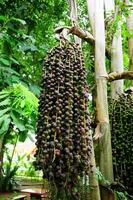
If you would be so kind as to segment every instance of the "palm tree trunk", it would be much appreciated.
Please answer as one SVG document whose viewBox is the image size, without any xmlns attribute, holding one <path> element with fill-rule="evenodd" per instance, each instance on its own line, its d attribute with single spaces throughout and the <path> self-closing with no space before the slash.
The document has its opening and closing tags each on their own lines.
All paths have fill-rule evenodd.
<svg viewBox="0 0 133 200">
<path fill-rule="evenodd" d="M 94 20 L 95 14 L 95 9 L 94 11 L 95 4 L 95 0 L 87 0 L 87 4 L 88 12 L 89 20 L 92 30 L 94 36 L 94 33 L 95 21 L 94 22 L 95 18 Z"/>
<path fill-rule="evenodd" d="M 112 158 L 111 137 L 110 133 L 109 116 L 108 111 L 107 90 L 107 83 L 106 78 L 107 74 L 105 66 L 105 35 L 104 14 L 104 1 L 102 0 L 88 0 L 87 2 L 90 21 L 95 37 L 95 75 L 97 95 L 96 98 L 96 112 L 97 116 L 96 117 L 97 119 L 100 132 L 99 135 L 103 135 L 102 136 L 99 140 L 99 164 L 100 170 L 106 179 L 110 181 L 111 182 L 113 181 L 113 177 Z M 103 200 L 107 200 L 107 197 L 103 192 L 101 198 Z"/>
<path fill-rule="evenodd" d="M 121 24 L 122 23 L 118 22 L 116 33 L 113 36 L 112 46 L 111 51 L 111 72 L 122 72 L 124 71 L 123 62 L 122 42 L 121 33 Z M 123 80 L 116 80 L 118 81 L 113 81 L 111 84 L 111 95 L 112 99 L 116 99 L 120 93 L 121 94 L 123 91 Z M 114 0 L 107 0 L 109 1 L 104 0 L 105 6 L 106 17 L 107 16 L 112 14 L 111 12 L 113 11 L 114 14 L 115 11 L 115 18 L 116 18 L 118 11 L 118 7 L 116 7 L 116 12 L 115 9 L 115 4 Z"/>
<path fill-rule="evenodd" d="M 98 181 L 96 177 L 95 171 L 93 171 L 90 178 L 90 185 L 91 189 L 90 196 L 88 198 L 89 200 L 91 195 L 91 199 L 94 200 L 100 200 L 100 194 Z M 73 27 L 75 25 L 78 25 L 78 20 L 77 9 L 77 5 L 76 0 L 69 0 L 70 6 L 70 16 Z M 94 149 L 93 148 L 92 153 L 91 160 L 92 164 L 96 170 L 96 166 L 94 153 Z M 74 38 L 77 45 L 78 43 L 81 47 L 81 39 L 79 37 L 75 36 L 75 38 Z M 93 147 L 93 144 L 92 145 Z"/>
<path fill-rule="evenodd" d="M 105 35 L 104 14 L 104 1 L 102 0 L 96 0 L 95 3 L 95 75 L 97 90 L 96 108 L 97 110 L 97 120 L 99 121 L 100 131 L 102 136 L 99 140 L 100 160 L 100 170 L 106 179 L 111 182 L 113 181 L 113 177 L 112 158 L 111 137 L 110 131 L 109 118 L 108 110 L 107 91 L 107 83 L 106 78 L 107 74 L 105 66 Z M 102 200 L 107 199 L 103 195 Z"/>
<path fill-rule="evenodd" d="M 101 200 L 100 193 L 99 185 L 98 180 L 96 176 L 96 165 L 94 152 L 94 148 L 92 145 L 92 149 L 91 162 L 92 166 L 93 164 L 94 169 L 92 173 L 91 172 L 89 179 L 90 177 L 90 200 Z"/>
<path fill-rule="evenodd" d="M 111 72 L 122 72 L 124 71 L 123 62 L 122 44 L 121 32 L 121 28 L 119 23 L 118 28 L 116 34 L 114 36 L 112 46 L 112 50 L 111 54 L 112 52 L 111 63 Z M 123 91 L 124 85 L 124 81 L 122 80 L 116 80 L 118 81 L 113 81 L 111 84 L 111 93 L 112 99 L 116 99 L 120 93 L 121 94 Z"/>
</svg>

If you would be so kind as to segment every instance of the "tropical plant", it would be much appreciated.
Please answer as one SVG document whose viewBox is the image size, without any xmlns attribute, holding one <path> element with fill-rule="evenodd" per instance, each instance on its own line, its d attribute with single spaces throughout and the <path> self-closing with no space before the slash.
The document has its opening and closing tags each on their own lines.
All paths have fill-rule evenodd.
<svg viewBox="0 0 133 200">
<path fill-rule="evenodd" d="M 13 144 L 15 149 L 15 147 L 18 141 L 25 141 L 25 140 L 29 134 L 34 133 L 35 129 L 35 125 L 37 112 L 38 100 L 33 93 L 30 92 L 24 85 L 20 84 L 15 84 L 12 86 L 8 87 L 0 92 L 0 140 L 1 144 L 0 149 L 0 160 L 1 164 L 0 169 L 0 189 L 2 186 L 2 182 L 3 178 L 1 177 L 5 177 L 4 173 L 3 164 L 3 157 L 5 150 L 5 145 L 8 143 Z M 11 166 L 14 153 L 14 150 L 13 150 L 10 162 L 10 168 L 11 170 Z M 10 178 L 9 173 L 11 173 L 12 172 L 7 167 L 8 175 Z M 14 174 L 18 168 L 14 168 Z"/>
<path fill-rule="evenodd" d="M 16 165 L 12 167 L 12 157 L 10 157 L 7 153 L 7 157 L 8 159 L 6 163 L 4 163 L 3 171 L 3 175 L 1 179 L 1 186 L 0 191 L 4 192 L 7 191 L 11 191 L 15 188 L 14 187 L 18 186 L 18 182 L 15 180 L 15 176 L 19 167 L 20 166 Z"/>
</svg>

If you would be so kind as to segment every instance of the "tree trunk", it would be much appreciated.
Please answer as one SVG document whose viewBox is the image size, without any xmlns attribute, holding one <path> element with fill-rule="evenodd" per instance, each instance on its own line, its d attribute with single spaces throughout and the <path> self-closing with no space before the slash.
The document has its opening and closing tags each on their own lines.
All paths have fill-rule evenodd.
<svg viewBox="0 0 133 200">
<path fill-rule="evenodd" d="M 120 73 L 124 71 L 123 62 L 122 44 L 121 32 L 121 28 L 119 23 L 118 28 L 116 34 L 114 36 L 112 46 L 112 50 L 111 67 L 111 72 L 116 72 Z M 123 91 L 124 84 L 123 80 L 118 80 L 111 83 L 111 93 L 112 99 L 116 99 L 120 93 L 121 94 Z"/>
<path fill-rule="evenodd" d="M 105 35 L 104 14 L 104 4 L 103 0 L 96 0 L 95 3 L 95 75 L 97 91 L 96 105 L 97 113 L 97 119 L 99 123 L 100 128 L 99 129 L 102 135 L 102 136 L 99 140 L 100 159 L 99 163 L 100 167 L 100 170 L 106 179 L 111 182 L 113 181 L 113 177 L 112 158 L 111 137 L 110 131 L 109 118 L 108 110 L 107 91 L 107 81 L 105 77 L 107 76 L 105 65 Z M 103 194 L 102 199 L 103 200 L 108 199 Z"/>
<path fill-rule="evenodd" d="M 111 54 L 111 72 L 116 72 L 120 73 L 124 71 L 123 64 L 123 57 L 122 46 L 121 29 L 121 24 L 122 23 L 118 22 L 116 33 L 114 34 L 112 43 Z M 120 93 L 121 94 L 123 91 L 123 80 L 118 80 L 111 83 L 111 95 L 112 99 L 116 99 Z M 115 9 L 115 4 L 114 0 L 107 0 L 109 1 L 104 0 L 105 6 L 106 15 L 111 14 L 109 15 L 113 14 L 111 13 L 112 11 L 115 12 L 115 18 L 116 18 L 118 11 L 118 9 L 120 8 L 116 7 L 116 12 Z"/>
<path fill-rule="evenodd" d="M 90 178 L 90 186 L 91 188 L 90 195 L 92 198 L 92 200 L 100 200 L 100 194 L 98 181 L 95 174 L 95 171 L 93 171 Z M 70 6 L 70 11 L 71 9 L 70 16 L 72 24 L 73 25 L 75 26 L 76 25 L 77 27 L 78 23 L 77 8 L 76 0 L 69 0 Z M 92 153 L 91 160 L 92 164 L 96 170 L 96 166 L 94 153 L 94 149 L 93 148 Z M 79 37 L 75 36 L 75 42 L 81 46 L 81 39 Z M 90 199 L 90 197 L 87 198 Z M 93 147 L 93 144 L 92 145 Z"/>
<path fill-rule="evenodd" d="M 96 165 L 95 160 L 94 149 L 92 145 L 92 151 L 91 162 L 94 168 L 93 172 L 90 174 L 90 200 L 101 200 L 100 195 L 99 185 L 96 175 Z"/>
<path fill-rule="evenodd" d="M 115 5 L 114 0 L 104 0 L 104 3 L 106 14 L 111 14 L 112 11 L 114 11 Z"/>
<path fill-rule="evenodd" d="M 94 36 L 94 33 L 95 29 L 94 31 L 95 21 L 94 22 L 95 18 L 94 20 L 95 14 L 95 9 L 94 11 L 95 4 L 95 0 L 87 0 L 87 4 L 88 12 L 89 19 L 93 34 Z"/>
<path fill-rule="evenodd" d="M 99 156 L 99 164 L 100 170 L 106 179 L 110 181 L 111 183 L 113 180 L 112 155 L 111 140 L 109 121 L 108 107 L 107 96 L 107 81 L 105 77 L 107 76 L 105 65 L 105 37 L 104 16 L 104 4 L 103 0 L 87 0 L 88 10 L 90 21 L 93 31 L 94 34 L 95 32 L 95 75 L 97 91 L 96 104 L 96 111 L 99 129 L 101 134 L 102 134 L 102 138 L 100 139 L 99 140 L 99 151 L 100 149 Z M 104 192 L 101 197 L 102 200 L 107 200 L 107 196 L 104 195 Z"/>
<path fill-rule="evenodd" d="M 128 42 L 129 50 L 129 55 L 130 63 L 129 70 L 132 71 L 133 71 L 133 9 L 131 9 L 129 15 L 127 19 L 127 27 L 130 34 L 131 32 L 131 37 L 130 37 Z M 128 5 L 132 5 L 133 7 L 133 2 L 132 2 L 129 0 L 125 0 L 126 4 Z M 133 82 L 132 80 L 132 84 L 133 86 Z"/>
<path fill-rule="evenodd" d="M 94 170 L 91 175 L 90 178 L 90 194 L 91 200 L 99 200 L 101 199 L 100 194 L 99 183 L 95 173 L 96 173 L 95 170 Z M 95 20 L 94 22 L 95 18 L 94 14 L 95 12 L 95 0 L 87 0 L 87 4 L 89 19 L 92 29 L 93 33 L 94 36 L 95 28 Z M 96 164 L 95 160 L 94 147 L 92 150 L 92 155 L 91 160 L 92 164 L 96 170 Z"/>
</svg>

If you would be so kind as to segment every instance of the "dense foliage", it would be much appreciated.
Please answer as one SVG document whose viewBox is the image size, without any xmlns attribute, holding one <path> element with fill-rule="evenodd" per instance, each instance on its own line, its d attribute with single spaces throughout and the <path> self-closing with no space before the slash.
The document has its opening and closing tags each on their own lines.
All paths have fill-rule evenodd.
<svg viewBox="0 0 133 200">
<path fill-rule="evenodd" d="M 47 51 L 52 45 L 56 43 L 54 36 L 52 35 L 53 31 L 56 26 L 64 16 L 64 10 L 66 6 L 66 3 L 61 1 L 52 1 L 42 0 L 36 1 L 32 0 L 28 1 L 25 0 L 21 1 L 16 1 L 2 0 L 0 3 L 0 73 L 0 114 L 1 118 L 0 123 L 0 187 L 7 182 L 2 179 L 3 174 L 9 178 L 9 174 L 11 171 L 11 164 L 9 159 L 9 167 L 6 171 L 6 167 L 3 163 L 3 158 L 6 151 L 6 144 L 10 143 L 13 145 L 15 145 L 17 141 L 24 141 L 29 136 L 35 131 L 35 126 L 37 111 L 37 99 L 34 95 L 38 96 L 40 91 L 40 79 L 42 68 L 43 58 Z M 12 174 L 14 176 L 16 172 L 17 168 Z M 6 185 L 2 186 L 6 189 Z M 50 18 L 52 20 L 49 22 Z M 2 184 L 2 180 L 4 181 Z M 12 163 L 12 157 L 11 160 Z"/>
<path fill-rule="evenodd" d="M 36 116 L 37 114 L 38 100 L 33 93 L 30 92 L 27 88 L 20 84 L 14 84 L 14 85 L 2 90 L 0 93 L 0 139 L 1 143 L 0 156 L 1 165 L 0 166 L 0 191 L 3 191 L 11 189 L 12 187 L 11 181 L 16 172 L 18 168 L 18 165 L 14 166 L 14 168 L 12 168 L 12 162 L 14 154 L 14 149 L 8 158 L 8 162 L 6 166 L 1 164 L 3 164 L 3 162 L 4 154 L 6 150 L 6 143 L 11 144 L 15 147 L 17 142 L 20 141 L 25 141 L 25 140 L 28 136 L 29 135 L 34 132 L 35 128 Z"/>
<path fill-rule="evenodd" d="M 59 26 L 71 24 L 68 10 L 69 1 L 55 0 L 21 0 L 2 0 L 0 3 L 0 190 L 2 187 L 7 190 L 12 188 L 12 184 L 14 180 L 14 176 L 17 172 L 18 168 L 17 165 L 12 165 L 12 163 L 14 152 L 10 151 L 10 156 L 7 155 L 8 162 L 3 163 L 3 158 L 7 151 L 7 144 L 11 144 L 14 149 L 17 142 L 20 141 L 24 142 L 27 137 L 30 137 L 35 132 L 38 101 L 39 94 L 41 89 L 41 76 L 44 57 L 51 48 L 57 44 L 55 38 L 54 29 Z M 128 98 L 130 95 L 121 96 L 119 100 L 115 102 L 114 115 L 112 118 L 114 121 L 114 129 L 112 125 L 113 138 L 112 136 L 114 161 L 117 157 L 119 163 L 114 162 L 114 168 L 116 179 L 123 183 L 126 186 L 131 187 L 129 186 L 133 183 L 127 175 L 132 177 L 131 163 L 126 160 L 132 151 L 129 150 L 129 146 L 131 149 L 131 142 L 124 143 L 124 140 L 132 141 L 130 136 L 131 130 L 128 125 L 128 124 L 133 122 L 129 118 L 131 115 L 132 107 L 129 113 L 129 108 L 128 103 L 132 102 Z M 129 67 L 128 46 L 128 40 L 133 34 L 127 30 L 126 20 L 125 20 L 129 13 L 130 6 L 125 6 L 125 1 L 116 0 L 115 2 L 118 13 L 111 12 L 105 19 L 106 35 L 106 46 L 110 53 L 114 32 L 117 36 L 117 28 L 120 21 L 121 23 L 124 67 L 127 71 Z M 95 90 L 94 67 L 94 45 L 82 42 L 83 52 L 85 60 L 85 65 L 87 69 L 87 80 L 90 87 L 90 96 L 92 99 L 93 104 L 88 105 L 89 111 L 96 115 L 95 104 Z M 86 3 L 82 0 L 78 0 L 78 18 L 79 24 L 83 29 L 88 30 L 92 33 L 91 27 L 89 23 Z M 60 151 L 57 147 L 57 151 L 52 150 L 51 158 L 54 157 L 54 162 L 55 160 L 58 168 L 59 164 L 56 158 Z M 105 59 L 107 72 L 110 72 L 111 58 L 109 57 Z M 65 147 L 69 149 L 64 150 L 64 154 L 68 154 L 67 160 L 69 161 L 71 156 L 74 157 L 69 147 Z M 82 149 L 81 145 L 78 141 L 78 136 L 76 134 L 74 143 L 80 150 Z M 34 168 L 30 162 L 31 168 L 30 174 L 35 174 Z M 131 85 L 131 82 L 126 80 L 125 85 L 126 88 Z M 55 144 L 60 146 L 60 139 L 57 138 Z M 62 184 L 65 179 L 63 170 L 62 175 Z M 65 98 L 60 100 L 67 102 L 67 95 Z M 49 135 L 45 141 L 45 143 L 49 142 Z M 68 169 L 70 164 L 64 162 Z M 48 172 L 44 173 L 45 175 L 51 172 L 48 167 Z M 48 104 L 52 101 L 53 105 L 56 101 L 50 100 Z M 76 195 L 77 187 L 73 190 Z M 108 90 L 110 96 L 110 84 Z M 63 120 L 67 120 L 67 116 L 65 116 Z M 78 164 L 78 158 L 74 164 Z M 119 114 L 124 112 L 124 116 Z M 62 110 L 66 108 L 66 105 L 64 106 Z M 80 169 L 82 171 L 83 167 L 82 165 Z M 54 110 L 52 115 L 55 116 Z M 48 97 L 48 100 L 53 97 Z M 39 148 L 42 148 L 42 143 Z M 121 157 L 119 152 L 122 152 Z M 117 120 L 119 124 L 115 123 Z M 44 96 L 42 99 L 45 101 Z M 56 173 L 58 174 L 59 168 Z M 46 164 L 47 167 L 49 163 Z M 57 72 L 58 68 L 55 71 Z M 124 176 L 121 173 L 123 172 Z"/>
<path fill-rule="evenodd" d="M 59 1 L 26 1 L 5 1 L 7 0 L 0 2 L 0 8 L 1 12 L 0 21 L 0 62 L 1 66 L 0 70 L 1 74 L 1 86 L 8 85 L 15 82 L 22 81 L 26 82 L 32 89 L 34 85 L 36 85 L 35 90 L 40 82 L 40 75 L 42 63 L 44 55 L 47 51 L 55 42 L 54 37 L 51 35 L 58 22 L 63 18 L 64 14 L 62 14 L 65 6 L 65 2 Z M 6 76 L 11 74 L 12 76 L 8 77 Z M 7 68 L 11 68 L 8 71 Z M 51 20 L 49 24 L 49 19 Z"/>
</svg>

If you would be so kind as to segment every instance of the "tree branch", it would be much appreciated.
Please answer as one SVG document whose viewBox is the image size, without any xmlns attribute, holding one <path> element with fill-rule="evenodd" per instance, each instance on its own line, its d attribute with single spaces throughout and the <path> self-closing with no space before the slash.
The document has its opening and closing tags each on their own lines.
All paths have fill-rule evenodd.
<svg viewBox="0 0 133 200">
<path fill-rule="evenodd" d="M 81 29 L 80 27 L 75 26 L 71 28 L 70 29 L 69 33 L 73 34 L 79 37 L 89 43 L 94 45 L 95 44 L 95 40 L 93 36 L 91 36 L 93 35 L 88 32 Z"/>
<path fill-rule="evenodd" d="M 110 83 L 111 82 L 116 80 L 125 79 L 133 80 L 133 71 L 127 71 L 119 73 L 117 72 L 113 72 L 108 75 L 107 79 Z"/>
<path fill-rule="evenodd" d="M 62 27 L 64 26 L 60 27 L 59 27 L 55 29 L 55 33 L 59 34 L 64 30 L 62 29 L 66 29 L 68 30 L 68 34 L 72 34 L 77 36 L 87 42 L 93 45 L 95 45 L 95 40 L 92 34 L 87 31 L 82 30 L 80 27 L 76 26 L 70 27 L 66 26 Z M 111 56 L 111 51 L 110 53 L 109 49 L 106 48 L 106 54 L 107 58 L 109 58 L 110 60 Z"/>
</svg>

